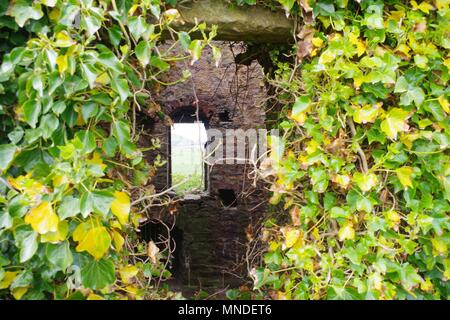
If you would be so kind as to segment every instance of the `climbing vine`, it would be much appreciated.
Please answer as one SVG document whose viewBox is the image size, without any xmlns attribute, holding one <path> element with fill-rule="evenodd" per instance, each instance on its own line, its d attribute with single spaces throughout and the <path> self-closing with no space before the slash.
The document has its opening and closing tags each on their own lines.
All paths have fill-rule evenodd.
<svg viewBox="0 0 450 320">
<path fill-rule="evenodd" d="M 289 53 L 274 49 L 271 56 L 276 68 L 269 82 L 276 92 L 274 98 L 280 107 L 276 126 L 282 130 L 280 137 L 273 137 L 271 157 L 261 166 L 261 175 L 271 183 L 273 216 L 266 221 L 262 237 L 267 249 L 262 265 L 253 268 L 254 289 L 277 299 L 446 299 L 449 294 L 450 261 L 448 257 L 450 196 L 449 119 L 450 36 L 448 27 L 450 18 L 449 1 L 335 1 L 279 0 L 286 13 L 301 23 L 295 35 L 295 44 Z"/>
<path fill-rule="evenodd" d="M 215 29 L 206 35 L 206 24 L 199 24 L 187 32 L 177 32 L 170 27 L 173 22 L 180 18 L 177 10 L 171 7 L 176 1 L 138 0 L 16 0 L 0 2 L 1 65 L 0 70 L 0 298 L 11 297 L 18 299 L 77 299 L 170 297 L 170 293 L 157 291 L 160 281 L 171 276 L 165 266 L 171 250 L 165 252 L 153 243 L 140 243 L 134 232 L 146 212 L 140 212 L 140 200 L 153 191 L 148 178 L 163 161 L 157 157 L 151 164 L 144 161 L 143 150 L 137 146 L 139 131 L 136 124 L 136 114 L 152 106 L 153 87 L 166 84 L 159 77 L 169 70 L 173 61 L 188 59 L 195 62 L 214 36 Z M 180 55 L 157 47 L 164 38 L 173 40 L 173 46 L 179 45 L 184 50 Z M 198 31 L 204 39 L 191 41 L 189 32 Z M 150 149 L 159 148 L 159 142 L 154 138 Z M 189 77 L 187 69 L 178 81 L 183 81 Z M 214 48 L 217 58 L 220 52 Z"/>
<path fill-rule="evenodd" d="M 267 246 L 262 263 L 253 268 L 254 292 L 277 299 L 448 299 L 450 182 L 449 135 L 449 0 L 424 1 L 335 1 L 295 0 L 261 1 L 241 0 L 236 5 L 266 5 L 273 9 L 279 6 L 299 24 L 294 36 L 295 44 L 289 52 L 274 48 L 270 54 L 275 68 L 268 78 L 279 113 L 275 126 L 281 129 L 280 137 L 272 137 L 272 152 L 260 169 L 260 176 L 270 183 L 272 212 L 259 239 Z M 154 199 L 153 189 L 147 179 L 163 162 L 158 158 L 147 164 L 138 145 L 137 113 L 153 105 L 152 94 L 159 85 L 170 85 L 160 79 L 174 61 L 186 59 L 194 63 L 215 35 L 215 28 L 208 34 L 203 22 L 190 30 L 201 33 L 203 40 L 191 40 L 189 32 L 175 31 L 170 25 L 179 18 L 174 0 L 16 0 L 0 3 L 0 229 L 0 297 L 20 299 L 86 299 L 153 298 L 170 297 L 171 293 L 160 289 L 160 281 L 169 277 L 165 261 L 171 253 L 162 251 L 153 243 L 139 243 L 134 232 L 144 217 L 140 199 Z M 158 46 L 164 38 L 173 40 L 185 51 L 179 56 Z M 214 59 L 220 59 L 220 52 L 213 46 Z M 233 290 L 228 296 L 238 298 L 241 293 Z M 154 138 L 151 149 L 157 149 L 160 143 Z M 187 69 L 178 81 L 189 78 Z"/>
</svg>

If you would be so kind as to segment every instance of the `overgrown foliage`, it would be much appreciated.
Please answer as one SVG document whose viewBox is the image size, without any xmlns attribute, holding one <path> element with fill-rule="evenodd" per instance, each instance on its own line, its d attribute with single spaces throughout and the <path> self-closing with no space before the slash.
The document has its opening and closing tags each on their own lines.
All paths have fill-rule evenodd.
<svg viewBox="0 0 450 320">
<path fill-rule="evenodd" d="M 171 61 L 187 59 L 197 60 L 203 47 L 208 45 L 215 33 L 205 34 L 205 23 L 190 30 L 202 33 L 205 39 L 192 41 L 188 32 L 175 32 L 169 25 L 180 16 L 171 6 L 176 1 L 142 0 L 16 0 L 0 2 L 0 59 L 0 298 L 13 297 L 17 299 L 70 298 L 128 298 L 161 297 L 155 289 L 170 274 L 165 268 L 170 251 L 162 252 L 153 242 L 140 244 L 134 232 L 140 221 L 139 198 L 152 193 L 151 185 L 141 188 L 161 162 L 145 163 L 142 150 L 137 147 L 136 112 L 152 105 L 152 87 L 163 84 L 158 77 L 169 69 Z M 181 57 L 157 48 L 163 33 L 184 49 Z M 152 148 L 158 148 L 158 141 L 154 139 Z M 131 193 L 138 199 L 131 204 Z M 190 77 L 186 71 L 180 81 Z"/>
<path fill-rule="evenodd" d="M 449 1 L 341 1 L 279 0 L 285 11 L 303 22 L 296 35 L 296 44 L 291 53 L 291 62 L 285 62 L 275 50 L 273 54 L 276 70 L 270 84 L 276 88 L 276 100 L 282 105 L 278 125 L 284 134 L 278 139 L 274 138 L 271 159 L 264 164 L 262 173 L 271 181 L 273 194 L 270 201 L 276 212 L 282 211 L 291 214 L 278 215 L 267 221 L 263 239 L 267 241 L 268 251 L 264 257 L 264 266 L 255 268 L 253 275 L 256 290 L 268 291 L 272 297 L 283 299 L 447 299 L 449 295 L 450 260 L 448 256 L 450 196 L 449 120 L 450 30 Z"/>
<path fill-rule="evenodd" d="M 274 139 L 270 160 L 262 164 L 262 175 L 271 182 L 274 217 L 267 221 L 261 238 L 268 243 L 263 265 L 252 271 L 256 291 L 280 299 L 447 299 L 450 262 L 448 257 L 450 196 L 449 121 L 449 1 L 355 1 L 293 0 L 263 1 L 241 0 L 236 5 L 281 5 L 287 13 L 302 22 L 288 63 L 276 49 L 272 52 L 276 69 L 270 81 L 281 109 L 277 125 L 282 129 L 282 137 Z M 160 298 L 162 294 L 154 289 L 169 275 L 164 260 L 171 252 L 160 252 L 154 243 L 138 243 L 133 230 L 139 225 L 139 202 L 131 199 L 153 198 L 151 185 L 141 188 L 161 162 L 146 163 L 136 143 L 139 132 L 135 122 L 136 112 L 152 104 L 152 87 L 163 84 L 159 77 L 170 69 L 171 61 L 183 59 L 197 60 L 203 47 L 210 44 L 214 31 L 206 36 L 204 23 L 193 29 L 203 34 L 204 39 L 191 41 L 188 33 L 175 31 L 169 25 L 178 15 L 171 7 L 177 1 L 143 0 L 16 0 L 0 3 L 0 209 L 0 297 L 21 299 L 66 298 Z M 186 51 L 184 56 L 176 56 L 157 47 L 164 33 L 172 37 Z M 180 82 L 190 75 L 186 71 Z"/>
</svg>

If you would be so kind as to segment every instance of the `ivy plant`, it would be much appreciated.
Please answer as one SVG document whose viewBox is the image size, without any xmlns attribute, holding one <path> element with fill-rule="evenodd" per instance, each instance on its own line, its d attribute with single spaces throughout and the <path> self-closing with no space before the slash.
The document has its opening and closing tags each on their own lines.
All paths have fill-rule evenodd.
<svg viewBox="0 0 450 320">
<path fill-rule="evenodd" d="M 260 167 L 271 188 L 272 216 L 267 219 L 261 239 L 265 242 L 266 251 L 261 264 L 253 269 L 254 291 L 279 299 L 447 299 L 449 295 L 450 260 L 448 256 L 450 199 L 449 112 L 450 44 L 448 30 L 450 15 L 449 1 L 381 1 L 377 0 L 345 1 L 310 0 L 289 1 L 279 0 L 279 5 L 302 23 L 295 35 L 295 44 L 289 52 L 272 51 L 272 59 L 276 69 L 269 80 L 275 91 L 274 101 L 280 106 L 276 126 L 282 130 L 281 136 L 272 138 L 272 154 Z"/>
<path fill-rule="evenodd" d="M 138 202 L 133 207 L 131 199 L 153 189 L 148 185 L 143 189 L 139 187 L 161 162 L 147 163 L 137 143 L 139 136 L 136 126 L 136 113 L 147 109 L 152 103 L 152 88 L 164 84 L 160 76 L 170 69 L 172 61 L 186 59 L 198 60 L 203 48 L 210 43 L 214 33 L 205 34 L 206 24 L 196 25 L 192 30 L 204 35 L 202 39 L 192 41 L 188 32 L 176 32 L 170 25 L 181 16 L 173 6 L 177 1 L 143 0 L 17 0 L 0 2 L 0 61 L 0 297 L 20 299 L 60 299 L 141 298 L 157 295 L 155 282 L 170 276 L 160 259 L 166 259 L 153 242 L 140 245 L 135 232 L 142 217 Z M 172 40 L 172 47 L 180 44 L 184 51 L 181 56 L 159 47 L 164 38 Z M 187 79 L 189 74 L 185 71 L 179 81 Z"/>
</svg>

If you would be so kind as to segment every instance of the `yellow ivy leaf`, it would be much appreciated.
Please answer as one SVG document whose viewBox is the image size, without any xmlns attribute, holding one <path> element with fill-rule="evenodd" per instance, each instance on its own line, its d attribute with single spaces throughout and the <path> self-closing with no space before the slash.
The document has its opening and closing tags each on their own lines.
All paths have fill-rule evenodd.
<svg viewBox="0 0 450 320">
<path fill-rule="evenodd" d="M 117 252 L 119 252 L 121 251 L 125 241 L 121 234 L 117 231 L 116 230 L 112 230 L 112 237 L 114 248 Z"/>
<path fill-rule="evenodd" d="M 438 101 L 444 111 L 448 114 L 450 113 L 450 106 L 449 102 L 444 96 L 440 96 L 438 99 Z"/>
<path fill-rule="evenodd" d="M 77 115 L 77 119 L 76 124 L 80 126 L 85 125 L 83 124 L 87 124 L 86 123 L 81 113 L 82 112 L 78 112 Z"/>
<path fill-rule="evenodd" d="M 115 199 L 111 205 L 111 209 L 112 213 L 116 216 L 121 224 L 124 225 L 128 222 L 131 204 L 130 203 L 130 198 L 125 192 L 121 192 L 117 191 L 114 193 Z"/>
<path fill-rule="evenodd" d="M 375 105 L 366 105 L 361 108 L 356 109 L 353 115 L 353 118 L 356 123 L 360 123 L 364 124 L 369 122 L 372 123 L 376 120 L 377 117 L 379 112 L 380 107 L 379 103 Z"/>
<path fill-rule="evenodd" d="M 398 227 L 401 220 L 401 217 L 399 213 L 393 210 L 390 210 L 383 213 L 388 223 L 388 225 L 396 231 L 398 231 Z"/>
<path fill-rule="evenodd" d="M 414 10 L 419 10 L 423 12 L 428 14 L 430 10 L 434 10 L 435 8 L 430 4 L 424 1 L 419 4 L 417 4 L 417 2 L 413 0 L 412 2 L 411 0 L 411 4 Z"/>
<path fill-rule="evenodd" d="M 52 180 L 53 187 L 55 188 L 62 185 L 67 184 L 65 183 L 69 182 L 69 178 L 65 175 L 63 175 L 59 174 L 59 175 L 54 176 Z"/>
<path fill-rule="evenodd" d="M 449 0 L 435 0 L 434 2 L 436 7 L 438 10 L 445 9 L 449 4 Z"/>
<path fill-rule="evenodd" d="M 359 57 L 365 53 L 366 51 L 366 43 L 364 41 L 358 40 L 357 44 L 356 45 L 358 57 Z"/>
<path fill-rule="evenodd" d="M 405 188 L 412 187 L 412 181 L 411 176 L 413 172 L 413 170 L 411 167 L 405 166 L 395 170 L 398 178 L 401 183 Z"/>
<path fill-rule="evenodd" d="M 56 34 L 56 38 L 55 45 L 58 47 L 69 47 L 75 44 L 76 43 L 70 36 L 67 32 L 68 31 L 61 31 Z"/>
<path fill-rule="evenodd" d="M 125 291 L 126 291 L 128 296 L 132 299 L 137 299 L 141 300 L 143 298 L 142 294 L 142 290 L 140 289 L 135 285 L 129 285 L 125 287 Z"/>
<path fill-rule="evenodd" d="M 96 165 L 100 166 L 100 167 L 102 171 L 107 167 L 103 162 L 99 153 L 98 152 L 94 152 L 91 159 L 86 160 L 87 163 L 89 164 Z"/>
<path fill-rule="evenodd" d="M 321 239 L 320 234 L 318 228 L 314 228 L 312 232 L 313 237 L 317 240 L 320 241 Z"/>
<path fill-rule="evenodd" d="M 340 229 L 338 233 L 338 237 L 340 241 L 349 240 L 353 240 L 355 237 L 355 231 L 351 223 L 347 223 Z"/>
<path fill-rule="evenodd" d="M 368 173 L 366 174 L 358 172 L 354 174 L 353 179 L 353 180 L 363 192 L 366 192 L 370 190 L 378 183 L 378 179 L 376 175 L 373 173 Z"/>
<path fill-rule="evenodd" d="M 359 72 L 361 73 L 359 73 L 353 77 L 353 82 L 355 87 L 358 88 L 366 81 L 366 78 L 363 73 Z"/>
<path fill-rule="evenodd" d="M 377 272 L 375 273 L 374 273 L 369 276 L 369 280 L 370 282 L 376 290 L 381 291 L 382 289 L 383 279 L 381 275 Z"/>
<path fill-rule="evenodd" d="M 87 298 L 87 300 L 105 300 L 104 298 L 96 294 L 92 293 L 90 293 Z"/>
<path fill-rule="evenodd" d="M 350 43 L 356 46 L 356 49 L 358 57 L 365 53 L 366 49 L 366 44 L 363 40 L 359 39 L 357 35 L 353 33 L 350 33 L 349 36 Z"/>
<path fill-rule="evenodd" d="M 139 270 L 136 266 L 132 265 L 128 265 L 119 269 L 119 273 L 122 280 L 125 284 L 129 284 L 130 283 L 132 278 L 136 276 L 139 271 Z"/>
<path fill-rule="evenodd" d="M 320 144 L 315 140 L 310 140 L 306 145 L 305 151 L 306 149 L 307 154 L 309 154 L 309 155 L 313 153 L 319 148 Z"/>
<path fill-rule="evenodd" d="M 412 57 L 411 56 L 409 53 L 411 49 L 412 48 L 410 48 L 405 44 L 400 44 L 395 50 L 396 53 L 399 52 L 406 56 L 408 58 Z"/>
<path fill-rule="evenodd" d="M 120 230 L 122 229 L 122 225 L 117 220 L 113 220 L 111 221 L 110 222 L 110 226 L 111 228 L 115 228 Z"/>
<path fill-rule="evenodd" d="M 67 55 L 61 55 L 56 58 L 56 65 L 57 63 L 59 73 L 62 74 L 68 69 L 68 59 Z"/>
<path fill-rule="evenodd" d="M 288 227 L 286 227 L 281 230 L 283 234 L 285 239 L 283 247 L 286 248 L 291 248 L 298 240 L 301 234 L 299 229 Z"/>
<path fill-rule="evenodd" d="M 100 84 L 105 85 L 109 83 L 110 82 L 110 78 L 106 72 L 105 72 L 101 74 L 96 78 L 95 82 Z"/>
<path fill-rule="evenodd" d="M 351 180 L 349 175 L 345 174 L 340 174 L 333 176 L 332 181 L 336 183 L 340 186 L 345 189 L 349 186 Z"/>
<path fill-rule="evenodd" d="M 443 64 L 447 67 L 449 75 L 450 73 L 450 58 L 448 58 L 444 60 Z"/>
<path fill-rule="evenodd" d="M 76 248 L 76 251 L 80 252 L 82 251 L 86 251 L 92 255 L 97 260 L 101 258 L 107 253 L 109 248 L 111 244 L 111 238 L 106 228 L 104 227 L 93 227 L 86 232 Z"/>
<path fill-rule="evenodd" d="M 132 223 L 134 227 L 138 228 L 142 221 L 143 217 L 141 214 L 133 214 L 132 217 Z"/>
<path fill-rule="evenodd" d="M 53 243 L 57 243 L 66 239 L 68 232 L 69 226 L 67 221 L 60 221 L 57 228 L 57 231 L 53 232 L 49 232 L 45 234 L 41 235 L 41 242 L 46 243 L 44 242 Z"/>
<path fill-rule="evenodd" d="M 409 113 L 403 109 L 397 108 L 392 108 L 387 114 L 385 119 L 381 123 L 380 127 L 383 132 L 391 139 L 396 139 L 398 132 L 402 132 L 407 131 L 409 127 L 406 121 L 409 117 Z"/>
<path fill-rule="evenodd" d="M 319 46 L 320 48 L 323 44 L 323 40 L 322 39 L 317 37 L 313 37 L 311 41 L 314 46 L 318 48 Z"/>
<path fill-rule="evenodd" d="M 33 229 L 40 234 L 45 234 L 49 232 L 53 232 L 57 231 L 58 227 L 59 219 L 53 209 L 51 204 L 47 201 L 43 201 L 43 202 L 29 211 L 25 217 L 25 223 L 30 224 Z"/>
<path fill-rule="evenodd" d="M 402 133 L 400 137 L 400 141 L 408 147 L 408 149 L 411 149 L 412 147 L 413 142 L 419 138 L 420 138 L 420 134 L 419 133 L 415 133 L 407 134 Z M 420 127 L 420 124 L 419 125 Z"/>
<path fill-rule="evenodd" d="M 444 279 L 445 281 L 449 279 L 450 279 L 450 259 L 444 259 L 444 269 L 445 267 L 444 274 Z"/>
<path fill-rule="evenodd" d="M 401 10 L 397 10 L 399 11 L 390 11 L 389 13 L 389 17 L 393 19 L 393 20 L 400 21 L 405 15 L 405 11 Z"/>
<path fill-rule="evenodd" d="M 307 116 L 305 112 L 299 112 L 301 113 L 293 114 L 292 113 L 291 118 L 298 123 L 298 124 L 303 125 L 306 120 Z"/>
<path fill-rule="evenodd" d="M 119 47 L 122 54 L 122 55 L 126 55 L 127 54 L 129 50 L 129 46 L 125 44 L 126 45 L 123 45 Z"/>
<path fill-rule="evenodd" d="M 336 56 L 337 55 L 329 50 L 325 50 L 321 55 L 319 59 L 319 63 L 322 64 L 326 64 L 332 62 L 335 58 Z"/>
<path fill-rule="evenodd" d="M 9 177 L 8 182 L 16 189 L 20 191 L 34 200 L 40 197 L 44 194 L 49 192 L 47 188 L 41 183 L 31 178 L 31 173 L 26 175 L 22 175 L 15 178 Z"/>
<path fill-rule="evenodd" d="M 433 249 L 438 255 L 444 255 L 448 254 L 448 247 L 445 241 L 446 240 L 444 240 L 440 238 L 433 238 L 431 241 Z"/>
<path fill-rule="evenodd" d="M 425 291 L 427 292 L 432 291 L 433 287 L 434 287 L 431 281 L 430 282 L 430 278 L 427 277 L 426 280 L 421 282 L 420 286 L 421 290 Z"/>
<path fill-rule="evenodd" d="M 93 223 L 83 222 L 84 223 L 80 223 L 75 229 L 72 235 L 73 240 L 79 242 L 83 239 L 84 239 L 86 235 L 89 230 L 93 225 Z"/>
<path fill-rule="evenodd" d="M 59 21 L 61 14 L 59 8 L 55 7 L 53 10 L 52 9 L 48 15 L 48 16 L 50 20 L 51 21 L 55 23 Z"/>
<path fill-rule="evenodd" d="M 24 294 L 28 291 L 28 287 L 16 287 L 18 288 L 14 288 L 11 292 L 13 296 L 16 300 L 20 300 Z"/>
<path fill-rule="evenodd" d="M 13 281 L 14 281 L 16 277 L 19 273 L 19 271 L 6 271 L 3 278 L 0 282 L 0 290 L 8 288 Z"/>
</svg>

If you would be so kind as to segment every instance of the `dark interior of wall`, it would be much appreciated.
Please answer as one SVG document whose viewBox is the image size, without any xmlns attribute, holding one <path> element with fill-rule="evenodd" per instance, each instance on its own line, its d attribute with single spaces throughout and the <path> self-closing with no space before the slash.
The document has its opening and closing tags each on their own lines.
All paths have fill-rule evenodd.
<svg viewBox="0 0 450 320">
<path fill-rule="evenodd" d="M 218 189 L 218 194 L 222 204 L 226 207 L 237 207 L 237 200 L 236 195 L 233 189 Z"/>
<path fill-rule="evenodd" d="M 174 225 L 169 231 L 167 224 L 166 226 L 160 220 L 149 220 L 140 226 L 140 238 L 147 243 L 153 241 L 161 251 L 167 248 L 166 244 L 162 244 L 170 239 L 172 248 L 175 248 L 170 257 L 168 268 L 175 279 L 180 280 L 182 277 L 182 268 L 183 260 L 182 256 L 183 248 L 183 231 Z"/>
</svg>

